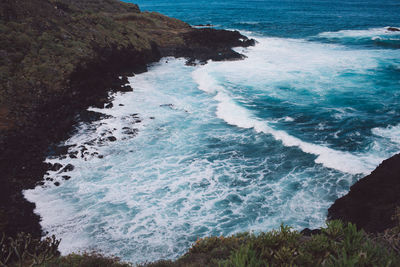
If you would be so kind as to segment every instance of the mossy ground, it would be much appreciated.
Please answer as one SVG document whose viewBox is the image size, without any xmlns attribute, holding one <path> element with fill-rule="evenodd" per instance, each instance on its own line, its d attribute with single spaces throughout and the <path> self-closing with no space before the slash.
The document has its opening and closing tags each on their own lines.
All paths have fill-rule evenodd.
<svg viewBox="0 0 400 267">
<path fill-rule="evenodd" d="M 136 5 L 124 3 L 114 0 L 77 1 L 73 0 L 32 0 L 28 1 L 6 0 L 0 7 L 0 108 L 0 127 L 10 127 L 14 126 L 7 117 L 21 122 L 22 118 L 30 119 L 29 112 L 58 96 L 68 93 L 71 75 L 76 71 L 78 67 L 83 68 L 95 58 L 99 56 L 98 52 L 107 49 L 120 50 L 127 49 L 139 51 L 151 50 L 153 42 L 158 45 L 177 45 L 184 42 L 179 34 L 191 28 L 186 23 L 156 13 L 140 12 Z"/>
</svg>

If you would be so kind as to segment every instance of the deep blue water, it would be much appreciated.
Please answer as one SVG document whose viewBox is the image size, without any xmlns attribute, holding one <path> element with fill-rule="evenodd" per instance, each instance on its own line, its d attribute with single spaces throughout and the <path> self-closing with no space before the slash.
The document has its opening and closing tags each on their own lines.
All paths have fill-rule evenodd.
<svg viewBox="0 0 400 267">
<path fill-rule="evenodd" d="M 183 254 L 197 238 L 212 235 L 228 235 L 242 231 L 262 231 L 277 228 L 282 221 L 297 229 L 319 227 L 324 225 L 328 207 L 339 197 L 345 194 L 355 181 L 371 171 L 384 159 L 400 151 L 400 33 L 387 31 L 387 26 L 400 27 L 400 1 L 165 1 L 159 1 L 136 1 L 143 10 L 157 11 L 183 20 L 193 25 L 210 23 L 219 28 L 235 29 L 257 40 L 257 46 L 238 50 L 248 57 L 243 61 L 211 62 L 203 66 L 186 66 L 184 59 L 164 59 L 150 67 L 149 72 L 129 78 L 135 92 L 112 95 L 114 108 L 89 110 L 109 115 L 98 121 L 82 122 L 66 144 L 71 145 L 70 152 L 77 152 L 78 158 L 47 158 L 49 162 L 75 165 L 68 181 L 62 180 L 62 175 L 54 171 L 45 177 L 60 181 L 58 188 L 49 180 L 45 186 L 24 192 L 25 196 L 37 204 L 37 211 L 43 218 L 42 225 L 45 230 L 63 239 L 60 247 L 63 253 L 80 250 L 99 250 L 133 262 L 177 257 Z M 118 139 L 114 143 L 106 138 L 112 135 Z M 138 129 L 138 135 L 132 138 L 132 129 Z"/>
<path fill-rule="evenodd" d="M 209 23 L 219 27 L 257 32 L 267 36 L 298 38 L 310 37 L 322 32 L 350 29 L 367 29 L 371 27 L 382 27 L 390 25 L 399 25 L 400 2 L 391 0 L 376 1 L 366 0 L 338 0 L 334 1 L 324 0 L 317 1 L 303 0 L 282 0 L 270 1 L 266 0 L 248 1 L 229 0 L 221 1 L 212 1 L 200 0 L 196 1 L 182 0 L 173 1 L 157 0 L 141 0 L 137 1 L 125 1 L 137 3 L 142 11 L 156 11 L 185 21 L 192 25 Z"/>
</svg>

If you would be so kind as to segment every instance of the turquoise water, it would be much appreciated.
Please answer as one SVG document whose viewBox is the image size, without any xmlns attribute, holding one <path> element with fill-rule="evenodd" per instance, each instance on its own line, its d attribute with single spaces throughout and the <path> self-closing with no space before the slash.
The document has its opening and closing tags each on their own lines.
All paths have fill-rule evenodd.
<svg viewBox="0 0 400 267">
<path fill-rule="evenodd" d="M 242 231 L 263 231 L 277 228 L 283 221 L 296 229 L 320 227 L 324 225 L 328 207 L 348 190 L 355 181 L 371 171 L 384 159 L 400 151 L 400 33 L 386 31 L 386 26 L 400 26 L 399 16 L 400 4 L 396 1 L 278 1 L 137 1 L 143 10 L 153 10 L 182 19 L 192 24 L 210 23 L 223 28 L 237 29 L 258 41 L 256 47 L 236 49 L 248 57 L 243 61 L 211 62 L 202 66 L 186 66 L 183 59 L 163 59 L 149 68 L 149 72 L 137 75 L 128 79 L 135 91 L 112 95 L 113 109 L 89 108 L 90 111 L 104 114 L 103 118 L 92 122 L 81 122 L 73 136 L 65 142 L 78 157 L 48 157 L 47 162 L 75 165 L 74 170 L 67 173 L 49 172 L 45 186 L 24 192 L 27 199 L 36 203 L 44 230 L 63 239 L 60 248 L 63 253 L 82 250 L 96 250 L 136 262 L 179 257 L 200 237 L 215 235 L 228 235 Z M 70 180 L 62 180 L 63 175 L 71 176 Z M 55 186 L 53 181 L 60 181 L 61 186 Z"/>
</svg>

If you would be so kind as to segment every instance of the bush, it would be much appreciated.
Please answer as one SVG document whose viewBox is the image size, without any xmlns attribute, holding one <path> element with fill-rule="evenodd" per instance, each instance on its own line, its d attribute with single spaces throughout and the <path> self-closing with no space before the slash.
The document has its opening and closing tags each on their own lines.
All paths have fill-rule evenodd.
<svg viewBox="0 0 400 267">
<path fill-rule="evenodd" d="M 383 237 L 369 236 L 362 230 L 358 230 L 354 224 L 349 223 L 345 224 L 340 221 L 329 221 L 326 228 L 321 229 L 321 234 L 305 236 L 287 226 L 281 225 L 280 229 L 255 235 L 247 233 L 226 237 L 214 237 L 201 239 L 197 241 L 187 254 L 174 262 L 160 262 L 156 265 L 148 266 L 219 266 L 223 267 L 262 266 L 400 266 L 400 257 L 393 243 L 388 243 Z M 398 239 L 394 243 L 399 244 Z"/>
<path fill-rule="evenodd" d="M 19 233 L 16 238 L 9 237 L 7 238 L 4 233 L 0 241 L 0 266 L 37 266 L 47 262 L 59 255 L 58 248 L 60 240 L 56 240 L 54 235 L 43 240 L 35 239 L 29 234 Z"/>
<path fill-rule="evenodd" d="M 86 253 L 82 255 L 76 254 L 71 254 L 67 256 L 57 258 L 51 261 L 39 266 L 46 267 L 82 267 L 80 266 L 89 267 L 131 267 L 132 265 L 125 263 L 120 262 L 120 259 L 115 257 L 106 257 L 100 254 L 96 253 Z"/>
</svg>

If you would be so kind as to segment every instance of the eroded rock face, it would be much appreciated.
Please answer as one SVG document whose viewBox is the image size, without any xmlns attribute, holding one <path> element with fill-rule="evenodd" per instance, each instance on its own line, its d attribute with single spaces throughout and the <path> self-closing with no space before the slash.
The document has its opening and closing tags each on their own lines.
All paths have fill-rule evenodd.
<svg viewBox="0 0 400 267">
<path fill-rule="evenodd" d="M 333 205 L 328 209 L 328 219 L 339 219 L 350 222 L 355 223 L 358 227 L 363 229 L 368 232 L 383 232 L 384 230 L 395 226 L 395 221 L 392 220 L 396 207 L 400 207 L 400 153 L 381 163 L 371 174 L 361 179 L 352 186 L 349 193 L 341 198 L 337 199 Z"/>
</svg>

